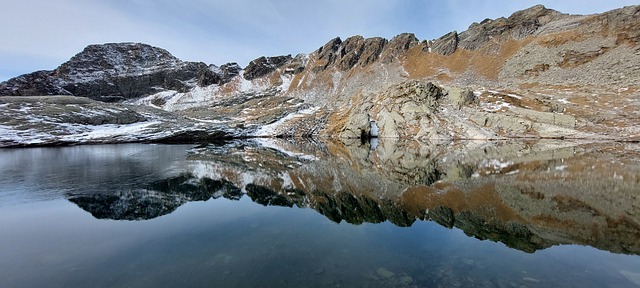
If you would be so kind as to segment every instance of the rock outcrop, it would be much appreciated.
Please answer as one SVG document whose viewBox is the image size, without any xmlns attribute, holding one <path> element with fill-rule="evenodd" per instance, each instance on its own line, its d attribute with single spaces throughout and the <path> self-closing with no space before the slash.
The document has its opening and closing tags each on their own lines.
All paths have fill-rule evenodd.
<svg viewBox="0 0 640 288">
<path fill-rule="evenodd" d="M 353 36 L 348 38 L 343 42 L 339 37 L 332 39 L 313 53 L 317 58 L 317 62 L 314 69 L 315 72 L 320 72 L 334 66 L 341 71 L 347 71 L 356 66 L 360 67 L 364 67 L 374 62 L 378 59 L 384 48 L 388 42 L 386 39 L 378 37 L 370 38 L 365 38 L 361 36 Z"/>
<path fill-rule="evenodd" d="M 502 41 L 509 39 L 514 39 L 518 40 L 533 34 L 542 26 L 561 17 L 567 17 L 556 10 L 548 9 L 541 5 L 537 5 L 528 9 L 516 12 L 507 18 L 502 17 L 494 20 L 490 19 L 486 19 L 479 23 L 474 23 L 465 31 L 459 34 L 459 46 L 464 49 L 469 50 L 476 50 L 488 43 Z"/>
<path fill-rule="evenodd" d="M 285 56 L 267 57 L 261 57 L 251 61 L 247 67 L 245 67 L 243 77 L 248 80 L 252 80 L 266 75 L 274 71 L 285 64 L 289 61 L 293 59 L 290 54 Z"/>
<path fill-rule="evenodd" d="M 458 46 L 458 35 L 456 31 L 451 32 L 441 37 L 428 43 L 428 52 L 432 52 L 440 54 L 445 56 L 448 55 L 453 54 L 456 50 Z"/>
</svg>

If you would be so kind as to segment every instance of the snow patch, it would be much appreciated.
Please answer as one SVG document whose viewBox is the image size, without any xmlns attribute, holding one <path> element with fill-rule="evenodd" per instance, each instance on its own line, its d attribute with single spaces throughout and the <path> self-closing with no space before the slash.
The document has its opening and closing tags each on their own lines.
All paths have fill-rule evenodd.
<svg viewBox="0 0 640 288">
<path fill-rule="evenodd" d="M 522 96 L 514 94 L 505 94 L 508 96 L 516 99 L 520 99 L 519 100 L 523 98 Z"/>
<path fill-rule="evenodd" d="M 74 125 L 72 124 L 60 125 L 71 130 L 76 129 L 75 131 L 85 131 L 81 134 L 67 135 L 61 138 L 64 141 L 80 141 L 80 142 L 111 138 L 141 139 L 145 137 L 145 131 L 149 129 L 150 126 L 160 124 L 160 121 L 150 121 L 148 122 L 141 122 L 123 125 L 114 124 L 96 125 Z"/>
<path fill-rule="evenodd" d="M 494 103 L 483 103 L 482 106 L 483 109 L 488 112 L 495 112 L 499 111 L 503 109 L 508 109 L 512 106 L 509 103 L 501 101 L 497 101 Z"/>
<path fill-rule="evenodd" d="M 507 161 L 496 159 L 492 159 L 488 160 L 484 160 L 478 165 L 481 167 L 486 167 L 503 169 L 512 165 L 513 165 L 513 162 L 511 161 Z"/>
<path fill-rule="evenodd" d="M 290 120 L 306 116 L 306 115 L 310 115 L 318 111 L 321 108 L 315 107 L 300 110 L 295 113 L 291 113 L 272 123 L 261 127 L 256 131 L 254 136 L 275 136 L 279 128 Z"/>
</svg>

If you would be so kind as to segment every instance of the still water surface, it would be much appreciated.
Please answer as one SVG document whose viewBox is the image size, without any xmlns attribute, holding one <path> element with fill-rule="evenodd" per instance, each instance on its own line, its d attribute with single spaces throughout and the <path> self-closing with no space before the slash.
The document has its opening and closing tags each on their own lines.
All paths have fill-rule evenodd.
<svg viewBox="0 0 640 288">
<path fill-rule="evenodd" d="M 640 287 L 639 150 L 634 145 L 545 143 L 464 143 L 450 144 L 383 143 L 378 146 L 330 143 L 288 143 L 276 139 L 233 143 L 224 146 L 148 145 L 143 144 L 0 150 L 0 287 Z"/>
</svg>

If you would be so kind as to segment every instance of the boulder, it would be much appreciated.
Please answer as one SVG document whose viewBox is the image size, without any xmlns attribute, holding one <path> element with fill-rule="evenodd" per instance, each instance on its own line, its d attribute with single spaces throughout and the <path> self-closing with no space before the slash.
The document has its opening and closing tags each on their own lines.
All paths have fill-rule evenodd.
<svg viewBox="0 0 640 288">
<path fill-rule="evenodd" d="M 461 89 L 463 88 L 451 87 L 447 92 L 448 97 L 457 108 L 460 109 L 464 106 L 469 105 L 474 103 L 478 103 L 479 99 L 474 94 L 472 89 L 468 88 Z"/>
<path fill-rule="evenodd" d="M 343 130 L 340 135 L 341 138 L 346 138 L 350 139 L 359 138 L 367 138 L 371 136 L 371 131 L 370 116 L 365 112 L 357 113 L 350 116 Z"/>
</svg>

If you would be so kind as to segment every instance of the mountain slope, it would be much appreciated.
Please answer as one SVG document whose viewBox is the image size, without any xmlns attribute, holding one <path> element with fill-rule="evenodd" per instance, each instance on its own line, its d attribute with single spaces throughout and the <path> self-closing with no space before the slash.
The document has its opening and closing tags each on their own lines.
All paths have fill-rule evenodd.
<svg viewBox="0 0 640 288">
<path fill-rule="evenodd" d="M 179 60 L 160 48 L 131 43 L 92 45 L 53 71 L 40 71 L 17 77 L 0 84 L 0 95 L 72 95 L 107 101 L 124 101 L 131 105 L 148 105 L 199 121 L 225 123 L 242 136 L 303 136 L 357 138 L 373 136 L 424 139 L 488 139 L 522 137 L 541 138 L 589 138 L 640 141 L 640 85 L 640 6 L 631 6 L 596 15 L 568 15 L 538 5 L 502 18 L 484 20 L 459 33 L 454 31 L 434 40 L 420 40 L 410 33 L 401 34 L 390 40 L 355 36 L 345 39 L 335 38 L 308 55 L 265 57 L 257 58 L 243 69 L 233 63 L 217 66 Z"/>
</svg>

